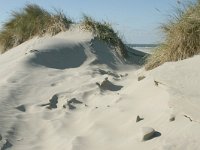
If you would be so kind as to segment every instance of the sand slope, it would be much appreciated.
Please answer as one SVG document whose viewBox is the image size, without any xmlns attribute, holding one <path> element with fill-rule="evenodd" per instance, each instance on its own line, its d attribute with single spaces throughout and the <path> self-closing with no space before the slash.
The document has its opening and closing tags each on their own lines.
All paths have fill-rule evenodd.
<svg viewBox="0 0 200 150">
<path fill-rule="evenodd" d="M 142 150 L 150 149 L 155 150 L 196 150 L 200 148 L 198 142 L 200 137 L 199 112 L 198 102 L 199 94 L 198 88 L 199 78 L 199 72 L 197 68 L 200 63 L 199 56 L 183 61 L 176 63 L 168 63 L 150 72 L 145 72 L 142 70 L 136 71 L 139 66 L 130 66 L 123 64 L 121 59 L 117 57 L 113 49 L 102 42 L 94 38 L 91 33 L 73 29 L 72 31 L 65 32 L 53 37 L 34 38 L 28 41 L 0 56 L 0 136 L 0 143 L 1 149 L 28 150 L 104 150 L 131 150 L 135 149 Z M 141 127 L 152 127 L 157 132 L 149 141 L 141 141 L 142 136 Z M 138 82 L 138 77 L 144 75 L 147 77 Z M 139 122 L 135 122 L 138 115 L 142 118 Z M 168 121 L 174 115 L 175 121 Z"/>
</svg>

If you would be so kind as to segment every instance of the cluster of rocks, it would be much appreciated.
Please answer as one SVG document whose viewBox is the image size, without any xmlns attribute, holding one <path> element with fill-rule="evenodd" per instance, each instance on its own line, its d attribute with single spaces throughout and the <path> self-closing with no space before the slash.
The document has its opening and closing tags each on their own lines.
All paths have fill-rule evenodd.
<svg viewBox="0 0 200 150">
<path fill-rule="evenodd" d="M 140 140 L 143 141 L 147 141 L 153 139 L 153 138 L 161 136 L 161 133 L 155 130 L 154 128 L 150 127 L 142 127 L 140 133 Z M 141 121 L 145 119 L 143 118 L 138 115 L 136 118 L 136 122 L 140 122 Z M 169 122 L 175 121 L 175 115 L 171 114 L 173 115 L 170 115 L 169 121 L 171 121 Z"/>
</svg>

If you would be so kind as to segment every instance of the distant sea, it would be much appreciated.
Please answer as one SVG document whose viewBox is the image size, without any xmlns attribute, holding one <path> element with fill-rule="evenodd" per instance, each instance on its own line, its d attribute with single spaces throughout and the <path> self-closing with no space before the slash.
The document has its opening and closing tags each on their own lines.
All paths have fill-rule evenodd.
<svg viewBox="0 0 200 150">
<path fill-rule="evenodd" d="M 152 53 L 154 48 L 158 46 L 160 44 L 128 44 L 126 45 L 134 49 L 145 52 L 146 53 L 152 54 L 150 53 Z"/>
</svg>

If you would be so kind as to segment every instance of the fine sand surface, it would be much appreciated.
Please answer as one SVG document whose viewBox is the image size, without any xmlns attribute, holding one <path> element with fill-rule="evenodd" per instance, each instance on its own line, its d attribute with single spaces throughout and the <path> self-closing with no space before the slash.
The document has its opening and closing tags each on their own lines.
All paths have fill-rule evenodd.
<svg viewBox="0 0 200 150">
<path fill-rule="evenodd" d="M 91 33 L 82 31 L 78 29 L 74 29 L 51 37 L 35 38 L 24 43 L 0 56 L 0 146 L 2 150 L 12 149 L 15 150 L 199 150 L 200 128 L 200 83 L 200 56 L 178 62 L 167 63 L 149 72 L 144 71 L 135 65 L 126 65 L 117 57 L 112 48 L 102 42 L 95 39 Z M 148 132 L 155 132 L 150 138 Z"/>
</svg>

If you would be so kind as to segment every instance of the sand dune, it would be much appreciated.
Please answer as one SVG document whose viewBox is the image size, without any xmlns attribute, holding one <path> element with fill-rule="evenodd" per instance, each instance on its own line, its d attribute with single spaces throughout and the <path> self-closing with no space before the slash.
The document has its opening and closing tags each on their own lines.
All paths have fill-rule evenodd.
<svg viewBox="0 0 200 150">
<path fill-rule="evenodd" d="M 150 72 L 143 71 L 143 69 L 137 70 L 138 66 L 124 64 L 122 59 L 118 57 L 113 49 L 101 41 L 95 39 L 91 33 L 81 31 L 78 29 L 71 29 L 73 30 L 50 37 L 35 38 L 24 43 L 0 56 L 0 146 L 2 150 L 8 149 L 21 150 L 103 150 L 134 150 L 132 149 L 144 150 L 148 149 L 155 150 L 195 150 L 199 149 L 200 128 L 199 121 L 199 81 L 199 56 L 175 63 L 167 63 Z M 138 82 L 138 76 L 145 76 L 139 80 Z M 138 116 L 143 119 L 137 121 Z"/>
</svg>

